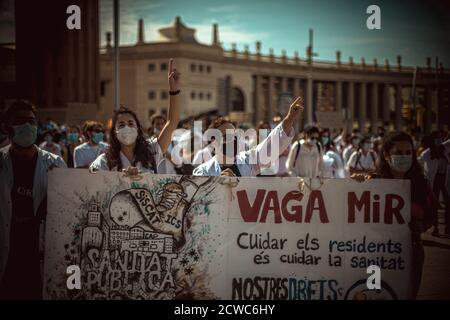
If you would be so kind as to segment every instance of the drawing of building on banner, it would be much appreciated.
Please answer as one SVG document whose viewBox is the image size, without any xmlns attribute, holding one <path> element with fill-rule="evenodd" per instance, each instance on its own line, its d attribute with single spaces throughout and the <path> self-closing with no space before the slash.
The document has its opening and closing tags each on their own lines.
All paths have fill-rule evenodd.
<svg viewBox="0 0 450 320">
<path fill-rule="evenodd" d="M 99 207 L 95 202 L 90 205 L 89 211 L 87 215 L 87 226 L 83 228 L 82 237 L 82 252 L 86 252 L 90 248 L 94 248 L 103 249 L 107 248 L 107 241 L 103 241 L 107 237 L 109 228 L 106 222 L 102 220 L 102 214 L 99 210 Z"/>
</svg>

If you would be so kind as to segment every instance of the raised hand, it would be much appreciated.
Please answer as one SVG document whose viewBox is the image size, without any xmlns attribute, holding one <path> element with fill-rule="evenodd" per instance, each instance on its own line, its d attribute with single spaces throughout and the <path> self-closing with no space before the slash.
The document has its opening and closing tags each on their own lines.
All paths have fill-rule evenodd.
<svg viewBox="0 0 450 320">
<path fill-rule="evenodd" d="M 291 117 L 295 120 L 302 112 L 303 114 L 304 106 L 304 101 L 302 97 L 300 96 L 296 98 L 290 106 L 289 111 L 287 117 Z"/>
<path fill-rule="evenodd" d="M 290 132 L 290 131 L 293 126 L 294 122 L 303 111 L 304 109 L 304 103 L 303 98 L 299 95 L 292 103 L 289 108 L 288 114 L 284 118 L 282 123 L 283 129 L 286 132 Z"/>
<path fill-rule="evenodd" d="M 173 59 L 170 59 L 169 62 L 168 76 L 169 88 L 170 91 L 175 91 L 179 90 L 179 84 L 181 73 L 176 70 L 178 69 L 174 68 L 174 63 Z"/>
</svg>

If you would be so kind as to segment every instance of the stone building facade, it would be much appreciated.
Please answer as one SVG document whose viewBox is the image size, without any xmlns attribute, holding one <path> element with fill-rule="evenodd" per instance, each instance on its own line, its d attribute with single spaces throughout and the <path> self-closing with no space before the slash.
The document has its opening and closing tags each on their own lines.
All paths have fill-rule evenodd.
<svg viewBox="0 0 450 320">
<path fill-rule="evenodd" d="M 168 58 L 175 58 L 177 68 L 182 74 L 181 119 L 214 110 L 223 115 L 232 115 L 243 121 L 254 123 L 270 119 L 279 112 L 283 114 L 291 97 L 301 94 L 305 99 L 305 115 L 302 124 L 316 121 L 316 111 L 339 111 L 349 129 L 358 127 L 364 132 L 375 131 L 378 126 L 383 124 L 393 129 L 408 129 L 418 125 L 425 133 L 437 128 L 448 129 L 449 121 L 450 72 L 432 64 L 431 57 L 425 60 L 425 66 L 418 68 L 403 66 L 400 55 L 394 65 L 387 61 L 354 61 L 351 57 L 344 62 L 340 52 L 336 51 L 336 62 L 317 61 L 313 59 L 312 48 L 308 46 L 304 58 L 296 52 L 294 57 L 288 57 L 283 49 L 281 56 L 276 56 L 271 48 L 268 55 L 261 54 L 261 42 L 256 42 L 256 51 L 251 53 L 247 46 L 240 52 L 233 43 L 231 50 L 225 50 L 219 40 L 219 28 L 217 24 L 212 25 L 212 44 L 200 44 L 195 37 L 195 30 L 184 25 L 178 16 L 172 25 L 159 30 L 161 40 L 154 42 L 146 42 L 144 36 L 144 23 L 141 19 L 138 24 L 138 37 L 136 45 L 120 46 L 120 87 L 121 103 L 135 109 L 147 127 L 149 114 L 166 112 L 168 104 L 167 79 Z M 111 35 L 107 33 L 107 45 L 102 50 L 100 56 L 100 118 L 105 121 L 111 118 L 113 107 L 113 51 L 111 45 Z M 416 79 L 415 96 L 412 91 L 414 74 Z"/>
</svg>

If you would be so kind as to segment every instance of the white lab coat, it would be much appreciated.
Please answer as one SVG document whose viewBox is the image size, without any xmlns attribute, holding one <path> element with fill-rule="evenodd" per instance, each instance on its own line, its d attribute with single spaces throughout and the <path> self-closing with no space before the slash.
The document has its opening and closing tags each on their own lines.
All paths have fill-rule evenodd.
<svg viewBox="0 0 450 320">
<path fill-rule="evenodd" d="M 157 139 L 153 138 L 146 141 L 150 144 L 150 150 L 152 150 L 155 161 L 157 168 L 146 168 L 142 166 L 140 162 L 136 162 L 136 168 L 142 173 L 155 173 L 154 169 L 158 169 L 160 164 L 165 158 L 160 147 Z M 90 165 L 89 169 L 93 171 L 103 170 L 104 171 L 116 171 L 119 169 L 116 167 L 110 170 L 107 162 L 107 158 L 105 152 L 96 158 L 94 162 Z M 126 156 L 120 151 L 120 157 L 123 169 L 128 167 L 132 165 Z"/>
<path fill-rule="evenodd" d="M 236 163 L 241 176 L 255 176 L 260 173 L 261 169 L 266 166 L 269 167 L 270 163 L 263 166 L 259 160 L 261 154 L 266 152 L 271 155 L 271 146 L 278 140 L 279 146 L 278 155 L 272 155 L 274 159 L 278 159 L 278 157 L 289 145 L 294 136 L 294 129 L 292 128 L 288 135 L 285 131 L 284 132 L 281 122 L 276 128 L 272 130 L 268 137 L 255 147 L 247 151 L 240 152 L 236 157 Z M 221 172 L 219 161 L 217 159 L 217 155 L 216 155 L 208 161 L 200 165 L 193 170 L 193 175 L 198 176 L 220 176 Z M 255 163 L 251 163 L 253 159 L 259 159 Z"/>
<path fill-rule="evenodd" d="M 5 270 L 9 253 L 10 229 L 12 214 L 12 207 L 11 192 L 14 182 L 13 166 L 9 150 L 10 145 L 0 149 L 0 238 L 0 283 Z M 38 154 L 34 176 L 33 187 L 33 210 L 36 215 L 40 205 L 47 195 L 48 175 L 48 171 L 55 167 L 63 168 L 67 167 L 63 159 L 58 156 L 38 148 Z M 40 241 L 42 247 L 43 239 L 43 227 L 41 227 Z"/>
<path fill-rule="evenodd" d="M 435 178 L 437 173 L 439 160 L 437 159 L 431 159 L 431 152 L 429 148 L 422 152 L 422 153 L 418 159 L 419 163 L 422 165 L 424 172 L 425 177 L 428 179 L 431 188 L 433 188 Z M 445 149 L 444 153 L 448 161 L 446 173 L 446 177 L 445 184 L 447 188 L 447 193 L 450 194 L 450 139 L 442 143 Z"/>
</svg>

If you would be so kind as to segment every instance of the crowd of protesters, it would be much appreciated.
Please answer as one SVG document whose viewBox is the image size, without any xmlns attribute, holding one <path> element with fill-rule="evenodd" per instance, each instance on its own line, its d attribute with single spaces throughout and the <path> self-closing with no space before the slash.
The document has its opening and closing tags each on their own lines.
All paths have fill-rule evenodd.
<svg viewBox="0 0 450 320">
<path fill-rule="evenodd" d="M 121 171 L 128 175 L 136 175 L 141 173 L 176 174 L 208 176 L 229 176 L 335 178 L 353 178 L 358 181 L 377 178 L 411 180 L 412 224 L 414 295 L 418 292 L 423 261 L 423 249 L 420 237 L 421 233 L 432 227 L 434 236 L 439 236 L 437 210 L 440 205 L 445 208 L 445 233 L 450 234 L 450 132 L 435 131 L 429 135 L 420 135 L 420 131 L 414 129 L 410 134 L 403 132 L 386 132 L 385 127 L 379 127 L 376 134 L 368 135 L 356 129 L 351 132 L 320 127 L 314 124 L 307 124 L 301 132 L 296 133 L 294 127 L 303 111 L 303 102 L 300 96 L 293 101 L 286 115 L 277 115 L 272 121 L 259 123 L 254 127 L 258 135 L 253 139 L 244 139 L 245 151 L 238 148 L 239 138 L 228 133 L 236 129 L 250 130 L 251 124 L 234 122 L 225 117 L 204 117 L 200 119 L 202 132 L 194 131 L 194 119 L 179 122 L 179 74 L 170 60 L 168 78 L 170 98 L 167 116 L 153 115 L 150 128 L 143 128 L 140 120 L 131 108 L 123 107 L 116 111 L 109 128 L 94 120 L 79 124 L 59 124 L 49 119 L 40 123 L 32 104 L 24 100 L 16 100 L 4 114 L 0 139 L 0 201 L 2 205 L 0 218 L 0 298 L 40 298 L 39 261 L 40 229 L 45 218 L 47 181 L 47 172 L 55 167 L 89 169 L 92 173 L 98 170 Z M 260 159 L 264 150 L 273 149 L 276 142 L 276 160 L 264 165 Z M 216 129 L 223 139 L 211 138 L 205 140 L 203 133 L 207 129 Z M 185 129 L 180 135 L 177 128 Z"/>
</svg>

